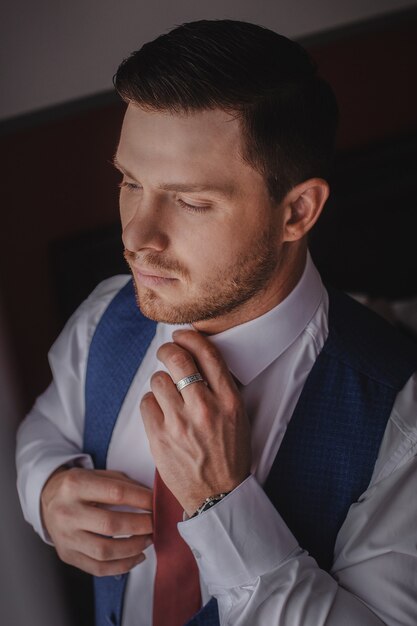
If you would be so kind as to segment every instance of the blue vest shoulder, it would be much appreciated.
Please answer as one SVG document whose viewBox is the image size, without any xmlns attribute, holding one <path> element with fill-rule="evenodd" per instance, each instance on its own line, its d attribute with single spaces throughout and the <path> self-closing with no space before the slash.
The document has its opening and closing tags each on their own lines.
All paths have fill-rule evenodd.
<svg viewBox="0 0 417 626">
<path fill-rule="evenodd" d="M 85 393 L 85 404 L 86 408 L 84 438 L 84 450 L 92 456 L 96 469 L 105 469 L 108 448 L 117 417 L 133 378 L 152 340 L 156 330 L 156 323 L 142 315 L 137 305 L 132 279 L 116 294 L 99 321 L 92 339 L 87 365 Z"/>
<path fill-rule="evenodd" d="M 417 345 L 402 334 L 393 326 L 371 311 L 340 291 L 329 288 L 329 327 L 331 335 L 324 348 L 327 354 L 341 362 L 345 362 L 350 368 L 398 391 L 402 388 L 417 366 Z"/>
</svg>

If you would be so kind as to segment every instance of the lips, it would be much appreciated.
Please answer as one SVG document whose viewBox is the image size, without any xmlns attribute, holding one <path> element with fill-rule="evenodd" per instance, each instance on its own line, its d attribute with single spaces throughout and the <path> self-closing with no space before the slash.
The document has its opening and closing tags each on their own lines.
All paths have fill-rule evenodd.
<svg viewBox="0 0 417 626">
<path fill-rule="evenodd" d="M 148 269 L 143 268 L 134 266 L 133 268 L 135 272 L 142 275 L 143 276 L 151 276 L 157 278 L 162 278 L 168 279 L 172 278 L 163 274 L 162 274 L 156 270 Z"/>
<path fill-rule="evenodd" d="M 132 268 L 135 276 L 139 284 L 142 284 L 146 286 L 160 286 L 164 285 L 171 284 L 178 279 L 161 274 L 158 270 L 154 270 L 146 268 L 140 268 L 133 266 Z"/>
</svg>

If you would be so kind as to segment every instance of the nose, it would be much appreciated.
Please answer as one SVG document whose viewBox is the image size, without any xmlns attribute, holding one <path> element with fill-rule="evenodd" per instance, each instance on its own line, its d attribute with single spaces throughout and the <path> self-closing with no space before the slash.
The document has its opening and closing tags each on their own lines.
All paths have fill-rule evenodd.
<svg viewBox="0 0 417 626">
<path fill-rule="evenodd" d="M 139 201 L 135 202 L 135 206 L 124 206 L 122 198 L 120 204 L 123 231 L 122 236 L 124 247 L 131 252 L 136 252 L 147 249 L 154 251 L 161 251 L 165 249 L 167 245 L 168 239 L 163 229 L 163 210 L 162 203 L 155 198 L 147 198 L 143 197 Z"/>
</svg>

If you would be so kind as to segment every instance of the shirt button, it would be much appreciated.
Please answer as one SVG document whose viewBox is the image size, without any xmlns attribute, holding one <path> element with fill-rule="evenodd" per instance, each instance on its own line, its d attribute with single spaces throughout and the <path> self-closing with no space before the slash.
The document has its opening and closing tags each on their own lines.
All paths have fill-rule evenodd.
<svg viewBox="0 0 417 626">
<path fill-rule="evenodd" d="M 120 581 L 122 579 L 122 575 L 115 575 L 114 578 L 116 581 Z"/>
</svg>

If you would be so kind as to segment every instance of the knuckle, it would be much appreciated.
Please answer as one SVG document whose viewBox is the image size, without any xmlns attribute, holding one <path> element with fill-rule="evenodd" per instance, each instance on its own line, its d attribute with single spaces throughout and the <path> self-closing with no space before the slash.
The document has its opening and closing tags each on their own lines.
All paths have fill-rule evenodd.
<svg viewBox="0 0 417 626">
<path fill-rule="evenodd" d="M 132 528 L 132 533 L 141 538 L 145 538 L 144 535 L 151 534 L 153 530 L 152 514 L 141 513 L 141 514 L 136 516 L 137 520 L 136 519 Z"/>
<path fill-rule="evenodd" d="M 118 575 L 127 573 L 137 562 L 137 557 L 125 559 L 110 564 L 103 561 L 102 562 L 98 561 L 94 564 L 92 573 L 97 577 L 101 577 L 111 575 Z"/>
<path fill-rule="evenodd" d="M 71 508 L 69 508 L 64 502 L 60 502 L 54 505 L 54 516 L 56 520 L 67 523 L 68 520 L 71 516 Z"/>
<path fill-rule="evenodd" d="M 228 415 L 234 416 L 235 415 L 239 412 L 240 408 L 240 402 L 236 395 L 232 393 L 231 393 L 224 395 L 224 401 L 223 403 L 224 409 Z"/>
<path fill-rule="evenodd" d="M 71 496 L 77 489 L 79 482 L 79 476 L 77 471 L 78 470 L 74 468 L 66 471 L 63 476 L 61 486 L 61 491 L 64 496 Z"/>
<path fill-rule="evenodd" d="M 141 412 L 146 412 L 148 407 L 149 407 L 153 399 L 153 393 L 151 392 L 147 392 L 142 398 L 140 402 L 140 408 Z"/>
<path fill-rule="evenodd" d="M 181 441 L 183 437 L 186 437 L 188 428 L 187 424 L 181 419 L 172 420 L 172 422 L 170 429 L 170 436 L 176 441 Z M 162 444 L 166 444 L 169 451 L 170 444 L 169 440 L 165 441 L 161 441 Z"/>
<path fill-rule="evenodd" d="M 143 517 L 143 532 L 150 534 L 153 532 L 153 516 L 150 514 L 144 514 Z"/>
<path fill-rule="evenodd" d="M 125 488 L 123 484 L 118 483 L 114 483 L 109 485 L 109 496 L 111 504 L 123 504 L 125 497 Z"/>
<path fill-rule="evenodd" d="M 156 385 L 160 385 L 164 383 L 166 380 L 167 375 L 166 373 L 161 371 L 158 371 L 153 374 L 152 375 L 150 380 L 151 386 L 152 387 Z"/>
<path fill-rule="evenodd" d="M 107 563 L 103 561 L 97 561 L 92 568 L 93 572 L 92 572 L 95 576 L 99 577 L 103 577 L 107 575 L 109 575 L 109 567 Z"/>
<path fill-rule="evenodd" d="M 116 535 L 118 531 L 117 524 L 114 519 L 109 513 L 103 512 L 102 523 L 101 522 L 100 534 L 107 536 L 112 536 Z"/>
<path fill-rule="evenodd" d="M 211 344 L 207 343 L 202 349 L 202 359 L 209 361 L 214 362 L 214 364 L 219 364 L 223 361 L 222 360 L 219 353 L 215 347 Z"/>
<path fill-rule="evenodd" d="M 126 572 L 130 571 L 134 567 L 140 563 L 146 558 L 142 551 L 141 553 L 137 555 L 128 559 L 126 562 L 126 568 L 123 573 Z"/>
<path fill-rule="evenodd" d="M 141 537 L 141 543 L 139 547 L 139 551 L 141 552 L 143 551 L 151 545 L 153 545 L 153 538 L 151 534 L 150 533 L 146 536 Z"/>
<path fill-rule="evenodd" d="M 133 536 L 128 540 L 126 540 L 130 542 L 130 549 L 129 558 L 131 558 L 138 555 L 139 554 L 145 549 L 146 545 L 146 537 L 142 536 Z"/>
<path fill-rule="evenodd" d="M 187 352 L 180 350 L 176 350 L 171 353 L 169 359 L 169 363 L 173 366 L 177 367 L 180 369 L 188 369 L 193 366 L 193 361 L 191 356 Z"/>
<path fill-rule="evenodd" d="M 195 414 L 194 419 L 200 422 L 206 422 L 212 419 L 211 418 L 213 413 L 212 408 L 208 406 L 208 405 L 203 398 L 201 400 L 196 398 L 196 410 Z"/>
<path fill-rule="evenodd" d="M 96 560 L 101 561 L 107 561 L 111 559 L 112 553 L 112 549 L 106 541 L 100 540 L 102 541 L 97 542 L 93 551 L 93 556 Z"/>
</svg>

